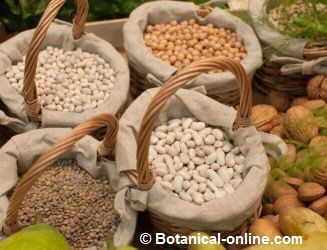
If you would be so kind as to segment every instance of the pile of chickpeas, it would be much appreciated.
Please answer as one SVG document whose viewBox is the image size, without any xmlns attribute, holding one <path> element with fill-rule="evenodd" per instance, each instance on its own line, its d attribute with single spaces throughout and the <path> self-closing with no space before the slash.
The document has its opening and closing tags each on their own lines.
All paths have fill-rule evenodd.
<svg viewBox="0 0 327 250">
<path fill-rule="evenodd" d="M 242 42 L 238 38 L 236 33 L 230 29 L 216 27 L 212 24 L 201 25 L 194 19 L 183 21 L 180 22 L 174 21 L 169 23 L 161 24 L 148 25 L 145 30 L 144 37 L 145 44 L 150 51 L 157 57 L 173 66 L 177 67 L 179 69 L 197 60 L 212 57 L 217 57 L 233 59 L 239 62 L 243 60 L 247 55 L 246 50 Z"/>
</svg>

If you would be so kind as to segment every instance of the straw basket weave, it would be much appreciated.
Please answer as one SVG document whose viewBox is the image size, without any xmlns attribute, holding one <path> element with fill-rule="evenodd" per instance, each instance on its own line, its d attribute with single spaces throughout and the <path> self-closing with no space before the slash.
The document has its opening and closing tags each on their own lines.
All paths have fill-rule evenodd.
<svg viewBox="0 0 327 250">
<path fill-rule="evenodd" d="M 137 139 L 137 155 L 138 189 L 149 191 L 155 183 L 155 174 L 152 169 L 149 168 L 148 157 L 150 142 L 150 137 L 161 110 L 170 97 L 172 97 L 178 89 L 183 88 L 192 79 L 201 73 L 211 71 L 209 70 L 221 69 L 229 71 L 233 73 L 240 84 L 239 92 L 241 93 L 240 104 L 237 114 L 236 120 L 234 124 L 234 129 L 249 127 L 250 125 L 250 121 L 249 117 L 251 112 L 252 102 L 252 94 L 251 83 L 246 73 L 240 64 L 230 60 L 223 60 L 215 58 L 211 58 L 194 63 L 178 72 L 166 82 L 154 97 L 148 107 L 144 117 L 143 118 Z M 190 234 L 193 230 L 181 224 L 168 222 L 158 213 L 149 209 L 150 219 L 157 230 L 171 235 L 180 234 L 185 235 Z M 248 228 L 249 222 L 260 214 L 260 200 L 256 206 L 257 213 L 253 214 L 253 216 L 233 232 L 219 232 L 225 235 L 234 235 L 244 233 Z M 218 233 L 210 231 L 209 234 Z"/>
<path fill-rule="evenodd" d="M 249 77 L 252 77 L 256 69 L 260 67 L 262 63 L 262 55 L 260 45 L 254 32 L 250 26 L 237 17 L 219 8 L 213 8 L 218 1 L 214 0 L 202 5 L 198 6 L 192 3 L 176 1 L 156 1 L 144 4 L 136 9 L 132 12 L 129 19 L 124 26 L 124 45 L 129 61 L 131 76 L 131 92 L 134 97 L 138 96 L 146 90 L 152 88 L 160 86 L 176 73 L 177 68 L 157 58 L 148 51 L 144 44 L 143 35 L 145 26 L 149 23 L 166 23 L 173 20 L 185 20 L 193 18 L 203 24 L 210 23 L 220 27 L 225 27 L 234 30 L 238 36 L 244 43 L 248 54 L 242 63 Z M 189 87 L 194 87 L 205 86 L 208 96 L 224 104 L 235 105 L 239 103 L 240 96 L 236 81 L 233 75 L 228 72 L 216 73 L 202 72 Z"/>
<path fill-rule="evenodd" d="M 75 0 L 76 10 L 73 26 L 65 24 L 58 24 L 53 21 L 67 0 L 51 0 L 41 18 L 39 23 L 35 30 L 29 30 L 21 33 L 11 39 L 0 45 L 0 79 L 2 86 L 2 91 L 0 94 L 0 98 L 7 107 L 8 111 L 0 121 L 0 123 L 13 127 L 15 126 L 8 122 L 5 124 L 5 120 L 12 121 L 14 119 L 21 125 L 14 130 L 19 133 L 40 127 L 73 127 L 94 116 L 106 112 L 113 114 L 121 113 L 125 107 L 128 96 L 129 86 L 129 71 L 127 63 L 111 44 L 92 34 L 84 33 L 89 7 L 89 0 Z M 58 47 L 69 50 L 80 48 L 84 51 L 100 55 L 107 63 L 109 63 L 116 73 L 116 83 L 109 98 L 105 100 L 95 108 L 86 110 L 82 112 L 53 111 L 42 107 L 37 92 L 36 74 L 40 50 L 47 46 L 51 46 Z M 22 93 L 20 93 L 11 86 L 6 76 L 2 77 L 1 74 L 7 70 L 12 65 L 22 60 L 26 53 L 25 68 Z M 55 78 L 53 74 L 48 77 Z"/>
<path fill-rule="evenodd" d="M 47 152 L 43 154 L 35 161 L 33 165 L 19 181 L 15 188 L 13 195 L 11 197 L 5 223 L 5 232 L 9 235 L 19 230 L 20 226 L 17 221 L 19 209 L 25 196 L 36 180 L 41 176 L 43 172 L 65 153 L 71 150 L 76 143 L 87 135 L 92 134 L 97 130 L 106 128 L 106 132 L 105 137 L 101 144 L 99 144 L 98 151 L 98 157 L 110 157 L 116 142 L 116 137 L 118 129 L 118 122 L 116 118 L 108 114 L 102 114 L 88 120 L 74 128 L 66 138 L 56 144 Z"/>
</svg>

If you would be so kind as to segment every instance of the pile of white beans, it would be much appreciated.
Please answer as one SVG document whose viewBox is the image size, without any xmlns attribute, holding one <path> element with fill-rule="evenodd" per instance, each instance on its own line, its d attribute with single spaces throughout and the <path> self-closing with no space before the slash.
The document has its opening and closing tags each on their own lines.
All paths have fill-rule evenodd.
<svg viewBox="0 0 327 250">
<path fill-rule="evenodd" d="M 172 119 L 166 124 L 162 124 L 153 131 L 151 137 L 151 143 L 149 153 L 149 163 L 151 168 L 153 168 L 156 176 L 156 182 L 160 183 L 163 188 L 183 200 L 199 205 L 217 198 L 223 197 L 234 192 L 243 181 L 245 174 L 244 162 L 245 158 L 240 151 L 239 147 L 233 145 L 226 135 L 221 129 L 208 126 L 206 123 L 198 121 L 193 118 Z"/>
<path fill-rule="evenodd" d="M 35 80 L 36 82 L 38 95 L 41 104 L 45 109 L 57 111 L 75 112 L 79 113 L 89 109 L 94 109 L 110 97 L 111 92 L 114 86 L 116 78 L 116 74 L 111 66 L 102 58 L 99 55 L 86 52 L 84 52 L 79 48 L 73 51 L 69 51 L 49 46 L 39 54 L 37 71 Z M 22 92 L 24 75 L 25 57 L 22 61 L 8 69 L 6 76 L 12 86 L 20 93 Z"/>
</svg>

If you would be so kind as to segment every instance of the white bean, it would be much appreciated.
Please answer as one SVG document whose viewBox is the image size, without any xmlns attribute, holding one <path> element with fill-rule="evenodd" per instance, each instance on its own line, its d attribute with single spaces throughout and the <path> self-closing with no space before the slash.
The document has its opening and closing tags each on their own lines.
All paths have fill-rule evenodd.
<svg viewBox="0 0 327 250">
<path fill-rule="evenodd" d="M 192 202 L 192 198 L 190 194 L 186 192 L 180 192 L 179 195 L 179 197 L 183 200 L 187 201 Z"/>
<path fill-rule="evenodd" d="M 232 153 L 228 153 L 226 156 L 225 161 L 226 161 L 226 165 L 229 167 L 233 167 L 235 164 L 234 155 Z"/>
<path fill-rule="evenodd" d="M 213 152 L 208 156 L 207 155 L 206 162 L 207 164 L 211 164 L 215 162 L 216 162 L 217 158 L 217 154 L 215 151 Z"/>
<path fill-rule="evenodd" d="M 173 189 L 174 189 L 176 193 L 180 193 L 183 189 L 183 177 L 182 177 L 179 175 L 177 175 L 174 180 L 173 183 Z"/>
<path fill-rule="evenodd" d="M 220 176 L 224 183 L 225 181 L 225 183 L 229 182 L 232 177 L 229 173 L 227 167 L 221 167 L 218 171 L 219 176 Z"/>
<path fill-rule="evenodd" d="M 193 197 L 193 200 L 196 204 L 201 205 L 204 203 L 203 195 L 202 194 L 197 192 L 193 192 L 192 194 L 191 192 L 192 199 Z"/>
<path fill-rule="evenodd" d="M 222 166 L 223 165 L 225 165 L 226 164 L 225 159 L 225 154 L 223 150 L 219 148 L 218 148 L 216 152 L 217 156 L 217 163 Z"/>
<path fill-rule="evenodd" d="M 193 178 L 196 182 L 200 183 L 204 183 L 208 180 L 205 178 L 200 176 L 197 171 L 194 171 L 193 174 Z"/>
<path fill-rule="evenodd" d="M 217 176 L 216 172 L 211 169 L 208 170 L 208 175 L 210 179 L 215 185 L 217 187 L 222 187 L 224 185 L 224 181 L 223 178 L 221 178 L 218 174 Z"/>
<path fill-rule="evenodd" d="M 213 128 L 212 133 L 215 137 L 216 139 L 220 141 L 224 139 L 224 133 L 219 129 L 214 129 Z"/>
<path fill-rule="evenodd" d="M 206 201 L 210 201 L 214 199 L 215 197 L 214 193 L 208 190 L 204 193 L 204 198 Z"/>
</svg>

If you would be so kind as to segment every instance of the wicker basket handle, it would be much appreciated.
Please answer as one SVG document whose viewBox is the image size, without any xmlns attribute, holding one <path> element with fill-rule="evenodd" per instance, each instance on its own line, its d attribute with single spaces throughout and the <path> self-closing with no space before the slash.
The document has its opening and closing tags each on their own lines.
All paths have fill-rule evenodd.
<svg viewBox="0 0 327 250">
<path fill-rule="evenodd" d="M 100 155 L 104 156 L 104 153 L 110 154 L 114 148 L 115 143 L 118 130 L 118 121 L 114 116 L 107 114 L 101 114 L 81 124 L 72 130 L 66 138 L 59 142 L 51 149 L 47 152 L 41 155 L 38 159 L 22 178 L 18 183 L 12 196 L 10 202 L 7 215 L 5 229 L 5 233 L 9 235 L 10 234 L 17 231 L 19 227 L 17 220 L 19 208 L 26 194 L 40 175 L 64 153 L 71 149 L 74 145 L 74 144 L 87 135 L 91 134 L 101 128 L 107 128 L 105 137 L 99 148 Z"/>
<path fill-rule="evenodd" d="M 35 31 L 26 56 L 24 77 L 24 81 L 23 94 L 25 101 L 25 109 L 28 116 L 33 122 L 40 122 L 41 118 L 41 106 L 38 102 L 37 91 L 35 80 L 39 52 L 42 44 L 46 36 L 48 30 L 51 24 L 61 8 L 65 4 L 66 0 L 51 0 L 40 21 Z M 74 19 L 73 26 L 73 35 L 74 39 L 79 39 L 84 33 L 85 24 L 88 14 L 89 5 L 88 0 L 74 0 L 77 7 L 76 15 Z"/>
<path fill-rule="evenodd" d="M 147 109 L 141 124 L 140 131 L 137 138 L 137 161 L 138 183 L 138 188 L 142 190 L 149 190 L 155 182 L 154 175 L 151 169 L 149 169 L 148 162 L 148 157 L 151 133 L 154 128 L 154 124 L 157 119 L 162 108 L 170 97 L 180 88 L 185 86 L 192 80 L 201 74 L 209 71 L 218 69 L 227 70 L 231 72 L 235 75 L 237 80 L 240 85 L 240 91 L 241 95 L 240 102 L 234 127 L 236 129 L 240 127 L 246 127 L 250 126 L 250 114 L 252 106 L 252 95 L 251 82 L 241 64 L 229 59 L 209 58 L 211 59 L 203 59 L 191 64 L 178 72 L 167 81 L 153 98 Z"/>
</svg>

